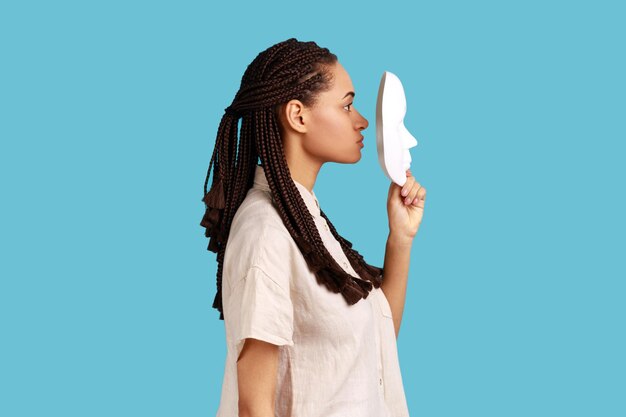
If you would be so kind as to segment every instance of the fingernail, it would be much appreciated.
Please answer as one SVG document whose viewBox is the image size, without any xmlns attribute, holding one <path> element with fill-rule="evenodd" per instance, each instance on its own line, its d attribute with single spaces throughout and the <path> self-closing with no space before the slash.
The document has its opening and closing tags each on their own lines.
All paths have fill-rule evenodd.
<svg viewBox="0 0 626 417">
<path fill-rule="evenodd" d="M 401 194 L 402 196 L 406 196 L 407 195 L 407 191 L 406 189 L 402 189 Z"/>
</svg>

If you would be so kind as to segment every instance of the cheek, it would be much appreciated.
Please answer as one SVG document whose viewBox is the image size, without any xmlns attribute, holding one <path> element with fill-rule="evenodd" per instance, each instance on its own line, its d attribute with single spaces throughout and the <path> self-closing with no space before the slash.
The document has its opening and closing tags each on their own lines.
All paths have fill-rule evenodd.
<svg viewBox="0 0 626 417">
<path fill-rule="evenodd" d="M 332 149 L 337 148 L 341 141 L 349 136 L 346 131 L 350 126 L 342 115 L 331 111 L 325 111 L 318 113 L 312 121 L 309 136 L 309 140 L 310 147 L 319 152 L 332 152 Z"/>
<path fill-rule="evenodd" d="M 313 121 L 312 126 L 314 130 L 314 135 L 317 137 L 325 136 L 332 140 L 332 137 L 339 134 L 345 124 L 345 120 L 343 120 L 342 115 L 330 110 L 325 110 L 318 113 Z"/>
</svg>

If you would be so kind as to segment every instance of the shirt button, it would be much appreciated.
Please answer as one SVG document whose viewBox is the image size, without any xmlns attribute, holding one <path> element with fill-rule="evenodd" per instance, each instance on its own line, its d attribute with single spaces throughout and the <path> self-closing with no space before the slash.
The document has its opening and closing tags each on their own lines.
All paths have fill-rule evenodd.
<svg viewBox="0 0 626 417">
<path fill-rule="evenodd" d="M 379 378 L 379 383 L 382 387 L 383 382 L 382 378 Z"/>
<path fill-rule="evenodd" d="M 348 264 L 345 262 L 343 262 L 344 267 L 347 269 L 348 268 Z"/>
<path fill-rule="evenodd" d="M 324 222 L 324 227 L 326 231 L 329 231 L 328 225 L 325 223 Z"/>
</svg>

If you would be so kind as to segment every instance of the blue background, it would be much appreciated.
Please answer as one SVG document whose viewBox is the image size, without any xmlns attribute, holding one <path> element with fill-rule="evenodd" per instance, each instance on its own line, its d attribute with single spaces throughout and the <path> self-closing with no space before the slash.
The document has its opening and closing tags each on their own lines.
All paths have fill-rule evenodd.
<svg viewBox="0 0 626 417">
<path fill-rule="evenodd" d="M 625 102 L 624 9 L 618 1 L 490 1 L 368 2 L 351 1 L 224 3 L 177 1 L 3 2 L 0 8 L 0 180 L 2 184 L 0 290 L 0 416 L 206 416 L 216 414 L 225 360 L 224 328 L 214 308 L 216 262 L 199 225 L 203 213 L 202 188 L 219 121 L 238 88 L 244 69 L 261 50 L 290 37 L 315 41 L 338 55 L 358 91 L 355 105 L 370 122 L 361 161 L 353 165 L 324 165 L 314 189 L 333 223 L 371 263 L 382 265 L 387 227 L 385 203 L 388 183 L 377 164 L 375 149 L 375 99 L 382 70 L 389 70 L 401 77 L 409 103 L 405 123 L 420 143 L 412 151 L 414 176 L 429 190 L 424 219 L 414 243 L 406 304 L 398 345 L 407 398 L 411 416 L 626 416 L 624 217 Z"/>
</svg>

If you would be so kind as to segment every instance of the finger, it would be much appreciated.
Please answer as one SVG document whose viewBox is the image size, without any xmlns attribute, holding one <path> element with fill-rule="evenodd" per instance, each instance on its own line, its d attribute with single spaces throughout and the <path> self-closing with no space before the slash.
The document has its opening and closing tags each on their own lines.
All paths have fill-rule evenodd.
<svg viewBox="0 0 626 417">
<path fill-rule="evenodd" d="M 416 197 L 418 192 L 421 187 L 421 185 L 417 182 L 415 182 L 413 186 L 407 195 L 405 199 L 405 204 L 411 204 L 411 203 Z"/>
<path fill-rule="evenodd" d="M 422 187 L 418 192 L 416 197 L 423 201 L 424 199 L 425 201 L 427 190 L 426 192 L 426 188 Z"/>
<path fill-rule="evenodd" d="M 412 204 L 418 206 L 420 202 L 422 203 L 421 207 L 422 207 L 426 197 L 426 190 L 423 186 L 422 188 L 420 188 L 417 194 L 414 199 L 413 198 Z"/>
<path fill-rule="evenodd" d="M 412 187 L 415 182 L 415 178 L 411 176 L 409 178 L 408 176 L 402 188 L 401 193 L 402 196 L 405 197 L 408 195 L 409 189 L 410 191 Z"/>
</svg>

